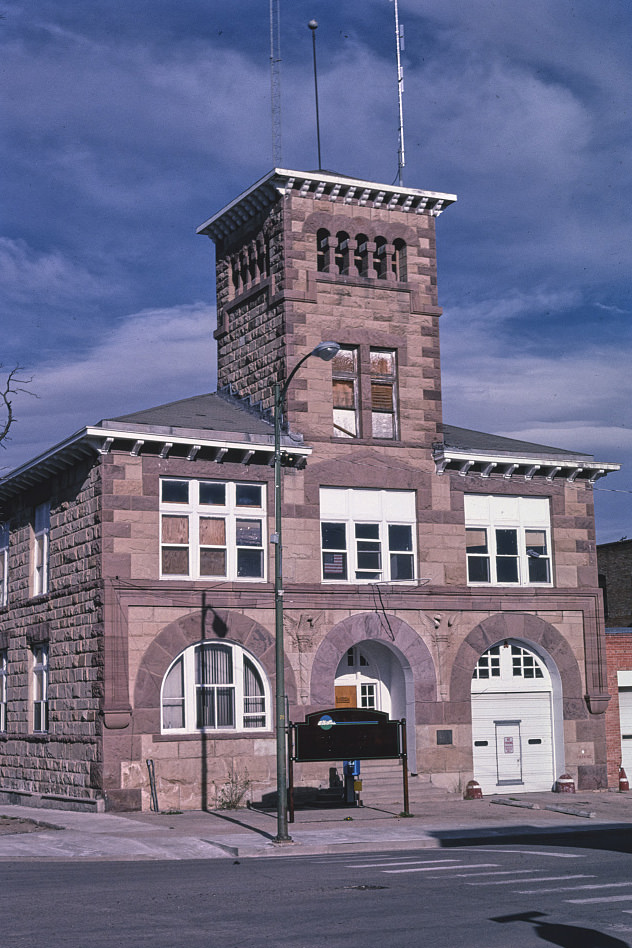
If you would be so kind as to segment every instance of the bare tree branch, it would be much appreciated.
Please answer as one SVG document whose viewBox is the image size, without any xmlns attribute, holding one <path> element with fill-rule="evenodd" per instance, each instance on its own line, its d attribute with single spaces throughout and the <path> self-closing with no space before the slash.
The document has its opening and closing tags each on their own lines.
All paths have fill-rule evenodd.
<svg viewBox="0 0 632 948">
<path fill-rule="evenodd" d="M 14 396 L 22 393 L 38 397 L 26 387 L 31 384 L 32 378 L 22 378 L 23 366 L 17 365 L 8 372 L 4 386 L 0 391 L 0 404 L 4 421 L 0 421 L 0 446 L 8 437 L 9 431 L 16 420 L 13 405 Z M 5 367 L 0 362 L 0 375 Z"/>
</svg>

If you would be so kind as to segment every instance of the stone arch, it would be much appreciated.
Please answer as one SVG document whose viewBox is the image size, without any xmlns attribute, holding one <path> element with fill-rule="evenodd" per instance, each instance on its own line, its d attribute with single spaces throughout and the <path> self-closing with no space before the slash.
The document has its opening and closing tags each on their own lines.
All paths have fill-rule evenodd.
<svg viewBox="0 0 632 948">
<path fill-rule="evenodd" d="M 311 703 L 316 707 L 334 707 L 334 679 L 339 662 L 348 649 L 366 640 L 376 640 L 386 645 L 412 669 L 414 674 L 414 696 L 418 723 L 424 723 L 429 705 L 435 705 L 437 698 L 436 673 L 433 660 L 424 642 L 410 625 L 394 615 L 382 616 L 375 612 L 355 614 L 344 619 L 332 628 L 317 650 L 312 667 L 310 689 Z"/>
<path fill-rule="evenodd" d="M 228 641 L 239 645 L 254 655 L 263 668 L 269 681 L 272 697 L 276 686 L 274 637 L 261 625 L 246 615 L 226 610 L 207 608 L 204 622 L 202 610 L 191 613 L 165 626 L 148 647 L 140 664 L 134 687 L 134 713 L 135 729 L 145 732 L 160 732 L 160 694 L 163 678 L 172 661 L 187 647 L 201 641 Z M 285 667 L 285 684 L 290 703 L 296 704 L 297 687 L 293 671 L 286 660 Z"/>
<path fill-rule="evenodd" d="M 561 681 L 564 720 L 576 720 L 588 718 L 588 713 L 583 695 L 582 681 L 577 659 L 566 639 L 553 625 L 536 616 L 526 613 L 499 613 L 480 622 L 469 634 L 460 646 L 453 664 L 450 683 L 450 696 L 456 719 L 462 723 L 471 723 L 471 710 L 470 689 L 475 666 L 479 658 L 488 648 L 506 639 L 513 639 L 533 646 L 553 662 Z"/>
<path fill-rule="evenodd" d="M 335 707 L 334 681 L 340 661 L 349 648 L 368 640 L 379 642 L 388 648 L 398 659 L 403 672 L 405 691 L 409 765 L 411 772 L 416 772 L 416 740 L 415 725 L 435 721 L 437 705 L 437 688 L 435 666 L 429 651 L 424 642 L 411 626 L 398 617 L 371 612 L 355 614 L 344 619 L 332 628 L 317 650 L 312 667 L 310 687 L 310 700 L 313 709 Z"/>
</svg>

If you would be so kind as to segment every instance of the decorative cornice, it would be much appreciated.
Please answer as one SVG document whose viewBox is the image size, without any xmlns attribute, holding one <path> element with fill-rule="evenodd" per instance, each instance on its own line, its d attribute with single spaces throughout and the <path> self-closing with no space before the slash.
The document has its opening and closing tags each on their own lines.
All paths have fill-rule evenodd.
<svg viewBox="0 0 632 948">
<path fill-rule="evenodd" d="M 214 240 L 221 239 L 237 229 L 255 214 L 270 207 L 282 195 L 292 194 L 297 197 L 313 200 L 328 200 L 333 203 L 350 204 L 371 208 L 383 208 L 411 214 L 421 214 L 437 217 L 451 204 L 457 200 L 456 195 L 409 188 L 391 186 L 321 171 L 303 172 L 281 169 L 274 169 L 197 228 L 197 233 L 207 236 Z"/>
</svg>

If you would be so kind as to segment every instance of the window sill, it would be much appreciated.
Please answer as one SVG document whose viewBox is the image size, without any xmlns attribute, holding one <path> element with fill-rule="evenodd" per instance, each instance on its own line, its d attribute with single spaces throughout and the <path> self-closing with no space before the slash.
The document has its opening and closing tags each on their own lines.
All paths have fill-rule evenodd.
<svg viewBox="0 0 632 948">
<path fill-rule="evenodd" d="M 197 741 L 202 742 L 205 740 L 228 740 L 262 738 L 269 739 L 274 738 L 274 730 L 260 728 L 262 729 L 246 730 L 197 731 L 195 732 L 173 731 L 154 734 L 152 739 L 156 742 Z"/>
</svg>

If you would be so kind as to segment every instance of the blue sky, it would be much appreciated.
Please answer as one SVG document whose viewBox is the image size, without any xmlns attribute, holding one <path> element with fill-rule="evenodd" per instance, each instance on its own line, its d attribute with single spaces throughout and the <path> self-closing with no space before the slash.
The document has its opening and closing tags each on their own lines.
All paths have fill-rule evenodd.
<svg viewBox="0 0 632 948">
<path fill-rule="evenodd" d="M 39 398 L 21 396 L 15 404 L 18 420 L 0 463 L 5 472 L 82 427 L 108 417 L 215 388 L 213 248 L 194 228 L 272 167 L 268 0 L 108 0 L 7 0 L 0 2 L 0 67 L 2 79 L 0 298 L 3 330 L 0 363 L 24 365 Z M 457 194 L 459 199 L 437 222 L 445 419 L 454 424 L 593 453 L 599 460 L 624 462 L 624 471 L 600 481 L 595 492 L 600 541 L 632 536 L 632 448 L 630 142 L 632 11 L 625 0 L 399 0 L 400 19 L 405 28 L 405 185 Z M 397 174 L 397 110 L 393 3 L 388 0 L 281 0 L 282 165 L 300 170 L 317 167 L 309 19 L 316 17 L 323 166 L 338 172 L 392 184 Z"/>
</svg>

